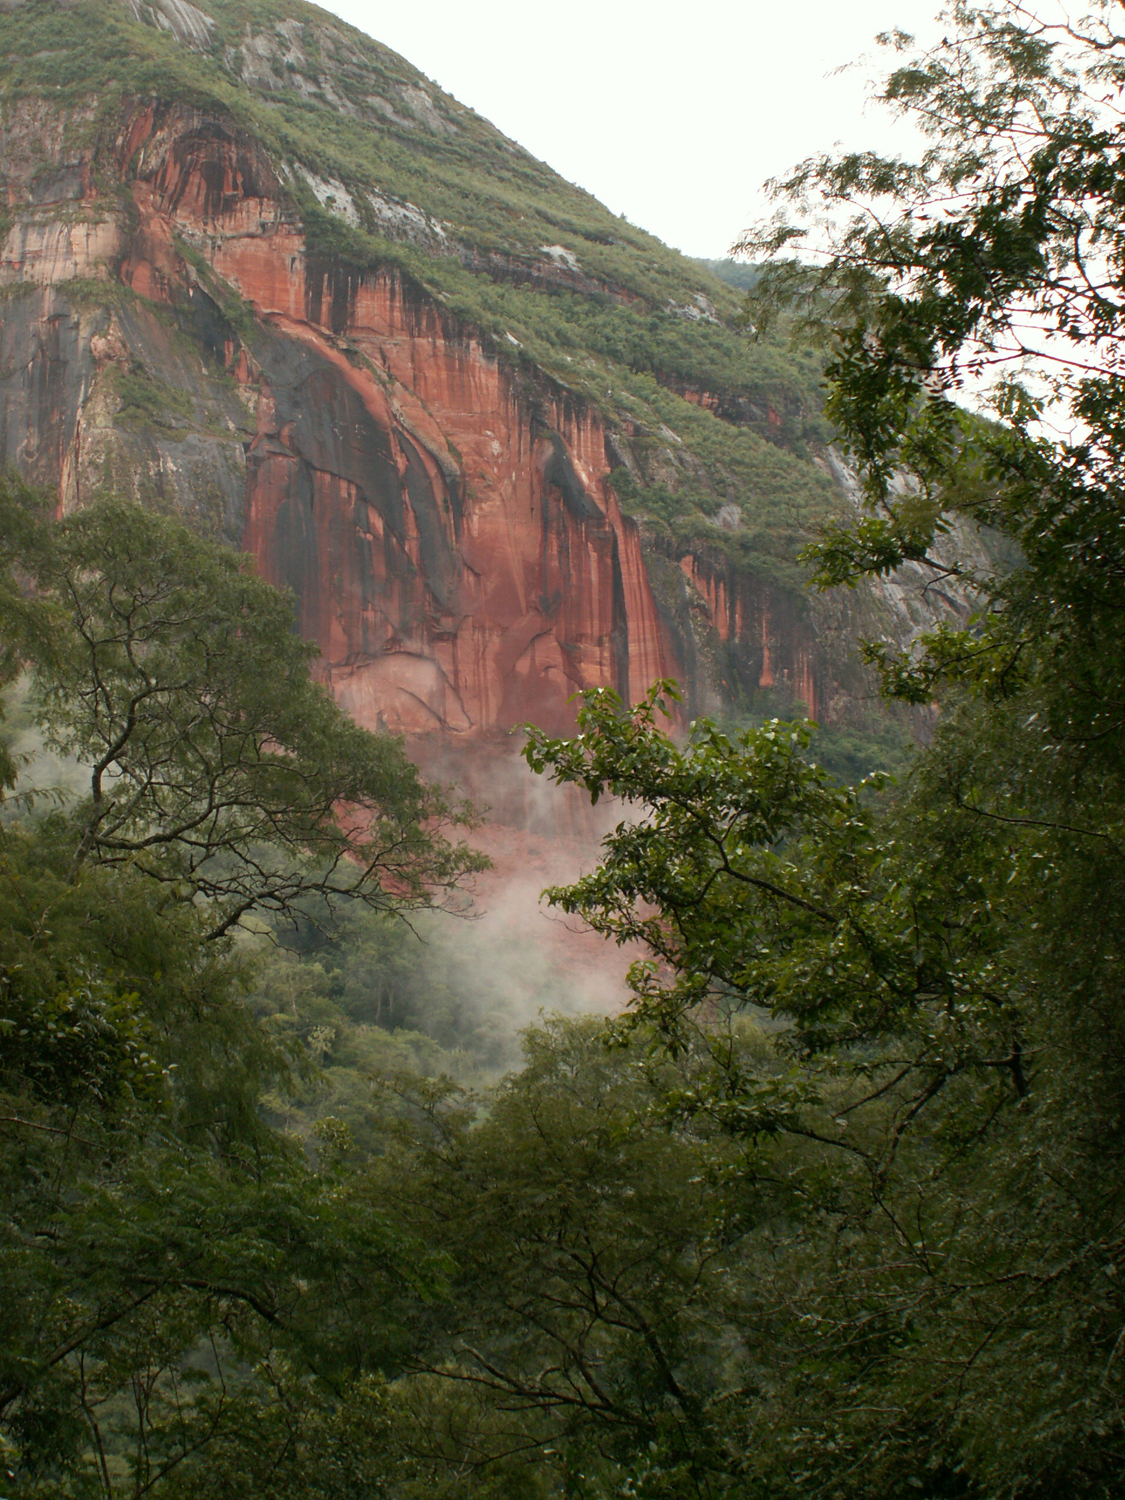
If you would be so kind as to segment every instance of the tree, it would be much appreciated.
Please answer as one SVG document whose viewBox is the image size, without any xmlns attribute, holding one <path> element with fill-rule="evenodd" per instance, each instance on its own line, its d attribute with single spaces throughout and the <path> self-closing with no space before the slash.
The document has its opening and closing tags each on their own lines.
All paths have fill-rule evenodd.
<svg viewBox="0 0 1125 1500">
<path fill-rule="evenodd" d="M 122 502 L 104 501 L 49 525 L 27 516 L 28 497 L 9 485 L 0 506 L 25 542 L 14 558 L 36 588 L 33 606 L 21 599 L 2 622 L 9 647 L 30 652 L 38 721 L 52 747 L 90 767 L 90 798 L 75 814 L 74 869 L 87 862 L 132 869 L 211 912 L 211 937 L 221 937 L 252 911 L 296 918 L 310 906 L 352 900 L 387 909 L 426 906 L 482 862 L 463 845 L 450 845 L 441 833 L 470 814 L 421 779 L 395 739 L 366 732 L 348 718 L 309 673 L 315 649 L 295 634 L 290 600 L 254 576 L 246 558 L 203 541 L 182 525 Z"/>
<path fill-rule="evenodd" d="M 1055 735 L 1090 746 L 1113 735 L 1124 663 L 1107 623 L 1120 607 L 1123 399 L 1119 360 L 1125 280 L 1125 228 L 1120 199 L 1125 42 L 1112 25 L 1116 4 L 1102 3 L 1082 22 L 1042 20 L 1021 3 L 995 5 L 953 5 L 944 42 L 925 56 L 905 58 L 886 80 L 880 98 L 929 133 L 933 143 L 917 165 L 860 154 L 811 159 L 774 186 L 784 205 L 775 223 L 747 236 L 743 248 L 771 257 L 747 303 L 750 320 L 762 326 L 784 309 L 829 338 L 828 411 L 861 468 L 871 514 L 832 530 L 811 553 L 822 587 L 889 572 L 905 559 L 925 560 L 936 538 L 950 538 L 951 515 L 967 516 L 1004 539 L 998 553 L 1009 566 L 984 579 L 947 554 L 934 570 L 961 572 L 980 589 L 984 608 L 969 632 L 938 631 L 911 657 L 871 646 L 894 695 L 925 703 L 939 680 L 968 679 L 1001 696 L 1033 680 L 1051 701 Z M 785 247 L 808 240 L 813 217 L 836 227 L 800 260 L 786 258 Z M 984 398 L 985 421 L 957 399 L 960 392 Z M 912 39 L 895 33 L 887 44 L 908 54 Z M 1069 700 L 1055 703 L 1052 682 Z"/>
<path fill-rule="evenodd" d="M 110 501 L 55 523 L 14 483 L 0 495 L 5 517 L 0 593 L 7 673 L 27 668 L 38 722 L 51 745 L 90 767 L 89 797 L 33 817 L 18 784 L 0 827 L 0 1441 L 13 1496 L 221 1494 L 244 1492 L 330 1497 L 369 1494 L 381 1471 L 378 1370 L 396 1357 L 395 1297 L 432 1294 L 442 1267 L 382 1214 L 345 1167 L 329 1126 L 317 1148 L 270 1129 L 260 1114 L 261 1096 L 307 1066 L 298 1050 L 255 1021 L 245 1001 L 255 965 L 238 925 L 255 911 L 282 922 L 347 901 L 386 912 L 423 907 L 480 861 L 441 832 L 456 812 L 440 792 L 423 784 L 396 741 L 368 734 L 346 720 L 310 674 L 310 651 L 293 633 L 290 601 L 251 576 L 244 561 L 168 520 Z M 8 784 L 28 770 L 8 756 Z"/>
<path fill-rule="evenodd" d="M 743 1407 L 776 1494 L 1048 1496 L 1110 1496 L 1125 1479 L 1120 1373 L 1125 1220 L 1119 1141 L 1125 1086 L 1120 934 L 1125 918 L 1120 852 L 1125 818 L 1121 526 L 1125 390 L 1117 359 L 1125 278 L 1120 99 L 1125 53 L 1108 4 L 1083 23 L 1047 24 L 1019 5 L 954 6 L 943 42 L 892 71 L 883 96 L 929 129 L 934 144 L 918 165 L 857 156 L 808 162 L 778 187 L 791 213 L 747 244 L 775 255 L 749 298 L 753 321 L 783 312 L 828 339 L 828 411 L 863 475 L 868 511 L 831 528 L 808 552 L 823 588 L 889 572 L 905 560 L 964 575 L 981 604 L 966 630 L 939 629 L 904 653 L 881 641 L 866 647 L 891 696 L 942 706 L 935 735 L 902 788 L 842 790 L 808 765 L 800 725 L 729 736 L 702 720 L 680 746 L 657 723 L 661 685 L 637 707 L 587 694 L 573 741 L 530 733 L 528 760 L 558 779 L 633 802 L 632 818 L 608 837 L 601 869 L 553 898 L 611 936 L 648 942 L 656 961 L 634 968 L 634 1023 L 661 1047 L 705 1046 L 713 1062 L 701 1080 L 668 1098 L 671 1117 L 704 1115 L 763 1142 L 799 1137 L 816 1147 L 799 1170 L 810 1186 L 806 1235 L 814 1265 L 803 1337 L 781 1345 L 769 1369 L 791 1405 L 770 1424 L 751 1396 Z M 776 1066 L 748 1066 L 716 1020 L 751 1005 L 771 1019 Z M 975 574 L 957 554 L 958 524 L 988 527 L 995 567 Z M 790 258 L 802 211 L 837 225 L 815 257 Z M 999 376 L 986 412 L 968 408 L 989 373 Z M 831 1216 L 814 1188 L 827 1172 L 839 1187 Z"/>
<path fill-rule="evenodd" d="M 1123 1085 L 1117 944 L 1105 941 L 1123 895 L 1115 857 L 1096 857 L 1067 831 L 984 819 L 967 795 L 987 774 L 1012 768 L 1010 717 L 970 732 L 964 718 L 945 724 L 898 799 L 882 806 L 861 789 L 836 788 L 801 756 L 807 729 L 773 724 L 732 738 L 703 721 L 679 747 L 654 722 L 658 689 L 632 710 L 605 693 L 587 695 L 575 741 L 531 735 L 528 757 L 560 779 L 633 802 L 633 814 L 606 838 L 601 868 L 551 898 L 617 941 L 645 941 L 659 961 L 633 965 L 634 1009 L 624 1028 L 649 1036 L 658 1050 L 702 1059 L 656 1103 L 670 1125 L 703 1119 L 754 1147 L 747 1169 L 752 1179 L 776 1174 L 787 1157 L 805 1297 L 777 1288 L 779 1329 L 757 1355 L 768 1376 L 729 1415 L 755 1434 L 756 1476 L 776 1494 L 841 1493 L 886 1496 L 910 1473 L 974 1494 L 1035 1494 L 1066 1477 L 1073 1494 L 1110 1494 L 1124 1463 L 1115 1350 L 1125 1306 L 1116 1291 L 1125 1210 L 1115 1138 Z M 729 1019 L 744 1010 L 767 1018 L 774 1045 L 767 1055 L 746 1051 Z"/>
<path fill-rule="evenodd" d="M 387 1150 L 374 1169 L 380 1195 L 425 1243 L 445 1250 L 454 1268 L 447 1301 L 419 1311 L 413 1348 L 395 1397 L 402 1442 L 428 1492 L 444 1481 L 449 1495 L 736 1495 L 747 1465 L 731 1423 L 732 1393 L 754 1368 L 755 1336 L 782 1337 L 785 1319 L 772 1259 L 793 1206 L 779 1152 L 771 1173 L 757 1174 L 753 1144 L 717 1130 L 702 1114 L 671 1132 L 656 1104 L 698 1070 L 698 1058 L 646 1063 L 642 1045 L 607 1047 L 603 1020 L 552 1020 L 525 1035 L 525 1066 L 477 1100 L 448 1083 L 398 1077 L 384 1083 Z M 762 1050 L 762 1038 L 746 1029 L 738 1040 L 747 1058 Z"/>
</svg>

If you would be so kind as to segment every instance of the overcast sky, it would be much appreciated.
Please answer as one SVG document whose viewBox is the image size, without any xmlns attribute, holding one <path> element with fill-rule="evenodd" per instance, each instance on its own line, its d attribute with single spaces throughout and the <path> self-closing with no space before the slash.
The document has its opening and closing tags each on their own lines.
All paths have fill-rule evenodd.
<svg viewBox="0 0 1125 1500">
<path fill-rule="evenodd" d="M 762 212 L 761 182 L 810 153 L 839 141 L 859 147 L 912 149 L 913 139 L 872 104 L 865 107 L 865 81 L 878 66 L 874 35 L 895 26 L 933 38 L 940 0 L 725 0 L 705 4 L 590 0 L 329 0 L 325 7 L 392 47 L 438 84 L 611 208 L 690 255 L 722 257 L 747 223 Z M 836 70 L 859 59 L 859 67 L 833 77 Z"/>
</svg>

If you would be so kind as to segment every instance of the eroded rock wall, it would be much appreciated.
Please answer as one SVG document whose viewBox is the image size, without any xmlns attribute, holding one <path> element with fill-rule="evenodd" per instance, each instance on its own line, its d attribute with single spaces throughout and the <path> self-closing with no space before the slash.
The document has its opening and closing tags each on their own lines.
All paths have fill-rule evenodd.
<svg viewBox="0 0 1125 1500">
<path fill-rule="evenodd" d="M 504 348 L 488 345 L 415 282 L 391 268 L 361 270 L 309 250 L 289 186 L 295 174 L 227 120 L 181 106 L 135 101 L 108 133 L 33 101 L 5 117 L 2 191 L 11 212 L 0 268 L 7 290 L 0 340 L 0 459 L 57 488 L 64 507 L 111 486 L 184 513 L 255 556 L 263 575 L 294 590 L 302 631 L 320 645 L 324 669 L 339 699 L 361 723 L 418 736 L 490 741 L 526 719 L 560 732 L 573 725 L 573 693 L 604 684 L 635 698 L 658 676 L 680 679 L 691 712 L 754 699 L 831 715 L 840 693 L 816 618 L 794 590 L 743 573 L 702 550 L 646 546 L 635 522 L 622 514 L 608 476 L 629 456 L 629 434 Z"/>
</svg>

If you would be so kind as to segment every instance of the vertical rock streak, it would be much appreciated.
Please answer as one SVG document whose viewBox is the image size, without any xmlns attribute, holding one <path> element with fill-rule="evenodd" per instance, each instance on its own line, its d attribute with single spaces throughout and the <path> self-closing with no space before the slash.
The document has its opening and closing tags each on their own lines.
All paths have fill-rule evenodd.
<svg viewBox="0 0 1125 1500">
<path fill-rule="evenodd" d="M 262 148 L 227 124 L 186 108 L 143 104 L 130 111 L 116 138 L 116 171 L 131 184 L 132 211 L 114 216 L 93 194 L 90 161 L 58 162 L 59 191 L 82 206 L 82 221 L 41 219 L 18 181 L 7 181 L 8 201 L 22 208 L 4 246 L 0 277 L 44 286 L 38 306 L 4 321 L 0 413 L 1 454 L 37 479 L 57 483 L 64 506 L 121 477 L 111 380 L 171 349 L 159 309 L 174 308 L 227 378 L 215 423 L 230 434 L 159 435 L 155 480 L 190 506 L 194 485 L 215 493 L 221 529 L 255 556 L 263 575 L 294 590 L 301 630 L 320 645 L 325 673 L 342 703 L 363 723 L 417 736 L 439 731 L 463 738 L 489 737 L 529 718 L 559 732 L 571 727 L 575 691 L 604 684 L 637 697 L 656 677 L 698 675 L 700 632 L 742 652 L 745 686 L 785 685 L 815 713 L 818 697 L 815 637 L 784 596 L 690 553 L 680 560 L 681 616 L 655 597 L 637 523 L 622 514 L 607 476 L 620 432 L 608 433 L 601 414 L 538 374 L 510 364 L 395 270 L 362 270 L 310 253 L 283 184 Z M 66 302 L 66 281 L 75 277 L 118 279 L 138 300 L 114 312 L 76 313 Z M 62 149 L 40 111 L 27 123 L 42 155 Z M 244 303 L 235 332 L 223 288 Z"/>
</svg>

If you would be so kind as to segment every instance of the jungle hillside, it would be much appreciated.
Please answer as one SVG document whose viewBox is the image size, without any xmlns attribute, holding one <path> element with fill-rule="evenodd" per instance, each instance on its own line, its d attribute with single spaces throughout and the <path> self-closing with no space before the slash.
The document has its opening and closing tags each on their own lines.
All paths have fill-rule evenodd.
<svg viewBox="0 0 1125 1500">
<path fill-rule="evenodd" d="M 705 528 L 714 522 L 776 614 L 775 591 L 846 613 L 849 600 L 892 599 L 904 576 L 950 601 L 907 632 L 854 605 L 854 682 L 877 683 L 862 738 L 826 737 L 791 694 L 787 717 L 749 696 L 701 712 L 672 674 L 578 686 L 571 721 L 524 716 L 521 739 L 529 777 L 584 807 L 610 806 L 597 860 L 546 897 L 561 918 L 635 954 L 626 1005 L 614 1016 L 577 1013 L 563 975 L 530 970 L 519 1039 L 500 993 L 509 955 L 473 936 L 482 809 L 423 774 L 404 735 L 346 711 L 320 646 L 303 631 L 303 600 L 265 575 L 216 505 L 171 503 L 172 490 L 96 487 L 73 498 L 45 456 L 0 483 L 0 1471 L 7 1500 L 1115 1500 L 1125 1487 L 1125 41 L 1111 0 L 1082 20 L 955 0 L 931 49 L 886 37 L 882 106 L 915 121 L 930 143 L 917 160 L 824 152 L 775 184 L 776 215 L 748 232 L 725 282 L 624 224 L 350 32 L 356 70 L 323 42 L 323 12 L 258 0 L 94 8 L 32 0 L 2 14 L 7 111 L 49 84 L 73 108 L 69 129 L 114 130 L 128 110 L 161 175 L 137 167 L 64 198 L 43 190 L 59 265 L 105 196 L 138 215 L 111 274 L 61 278 L 33 294 L 86 330 L 105 426 L 206 456 L 241 439 L 269 482 L 249 493 L 290 526 L 335 499 L 409 605 L 421 574 L 454 597 L 439 520 L 463 540 L 480 499 L 393 369 L 403 327 L 456 391 L 464 368 L 516 380 L 547 535 L 641 594 L 611 490 L 641 513 L 656 504 L 638 455 L 658 419 L 690 450 L 699 489 L 666 470 L 663 525 Z M 320 287 L 341 287 L 338 345 L 319 323 L 237 296 L 222 215 L 264 203 L 245 239 L 294 246 L 299 229 L 324 254 Z M 675 392 L 738 370 L 737 399 L 785 389 L 793 424 L 774 436 Z M 149 211 L 203 182 L 211 258 Z M 410 234 L 386 235 L 369 215 L 336 210 L 394 179 Z M 629 480 L 596 475 L 587 438 L 620 433 L 630 412 Z M 554 244 L 598 292 L 512 271 Z M 125 333 L 162 329 L 184 362 L 133 368 Z M 358 307 L 388 349 L 385 387 L 355 339 Z M 299 491 L 314 451 L 343 453 L 338 470 Z M 41 410 L 61 422 L 70 386 L 45 386 Z M 227 406 L 182 374 L 209 349 L 206 377 Z"/>
</svg>

